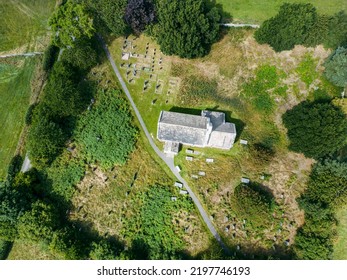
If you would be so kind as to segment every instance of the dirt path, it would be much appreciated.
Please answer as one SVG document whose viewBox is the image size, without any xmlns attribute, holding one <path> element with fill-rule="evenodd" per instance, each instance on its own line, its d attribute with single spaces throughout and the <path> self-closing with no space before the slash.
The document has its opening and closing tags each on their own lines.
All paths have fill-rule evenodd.
<svg viewBox="0 0 347 280">
<path fill-rule="evenodd" d="M 126 85 L 112 57 L 105 43 L 101 37 L 99 37 L 107 57 L 125 93 L 132 107 L 149 142 L 151 146 L 155 152 L 165 163 L 170 169 L 172 173 L 176 176 L 177 180 L 181 182 L 189 193 L 194 203 L 198 209 L 204 221 L 211 233 L 221 246 L 226 253 L 230 253 L 228 249 L 224 243 L 221 238 L 199 200 L 187 183 L 182 177 L 179 173 L 177 169 L 175 168 L 173 158 L 169 158 L 162 152 L 158 148 L 154 142 L 143 120 L 141 115 L 136 106 Z"/>
<path fill-rule="evenodd" d="M 0 55 L 0 58 L 17 57 L 15 56 L 24 56 L 28 57 L 37 55 L 41 55 L 44 53 L 42 52 L 30 52 L 28 53 L 18 53 L 12 54 Z"/>
</svg>

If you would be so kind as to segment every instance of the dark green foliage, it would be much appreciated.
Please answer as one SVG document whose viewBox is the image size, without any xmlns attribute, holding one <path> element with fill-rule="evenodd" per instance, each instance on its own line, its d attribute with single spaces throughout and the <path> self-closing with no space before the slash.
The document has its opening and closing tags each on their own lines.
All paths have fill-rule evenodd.
<svg viewBox="0 0 347 280">
<path fill-rule="evenodd" d="M 48 179 L 52 181 L 52 189 L 54 193 L 62 197 L 67 201 L 70 201 L 75 190 L 75 186 L 81 179 L 84 175 L 85 167 L 84 169 L 84 164 L 76 159 L 68 156 L 70 155 L 63 154 L 62 156 L 55 160 L 51 166 L 47 170 Z"/>
<path fill-rule="evenodd" d="M 211 44 L 217 40 L 219 35 L 219 22 L 221 17 L 217 8 L 209 9 L 204 0 L 188 0 L 184 1 L 174 0 L 164 0 L 162 1 L 157 1 L 158 23 L 159 24 L 156 36 L 161 49 L 165 54 L 172 55 L 177 55 L 181 57 L 188 58 L 200 57 L 206 55 L 210 48 Z"/>
<path fill-rule="evenodd" d="M 118 164 L 124 164 L 129 154 L 134 148 L 136 142 L 137 130 L 132 124 L 132 118 L 129 109 L 125 100 L 120 97 L 120 92 L 116 91 L 99 91 L 97 97 L 97 101 L 94 107 L 83 116 L 80 121 L 76 133 L 76 137 L 77 141 L 81 147 L 82 152 L 89 162 L 96 162 L 104 168 L 108 168 Z"/>
<path fill-rule="evenodd" d="M 290 149 L 296 152 L 304 153 L 306 157 L 318 158 L 322 157 L 337 150 L 342 147 L 346 140 L 347 126 L 347 122 L 346 117 L 342 110 L 330 103 L 311 103 L 303 102 L 286 112 L 283 116 L 283 120 L 285 125 L 288 130 L 288 135 L 290 142 Z"/>
<path fill-rule="evenodd" d="M 298 259 L 330 259 L 333 251 L 333 239 L 335 235 L 336 223 L 333 211 L 329 206 L 323 203 L 312 200 L 311 201 L 305 193 L 299 200 L 300 207 L 305 210 L 305 223 L 298 231 L 295 240 L 294 250 Z"/>
<path fill-rule="evenodd" d="M 8 167 L 7 176 L 6 180 L 8 184 L 11 184 L 16 175 L 20 170 L 23 162 L 23 158 L 19 155 L 17 155 L 12 158 L 10 163 Z"/>
<path fill-rule="evenodd" d="M 54 159 L 61 151 L 64 145 L 65 139 L 66 141 L 66 136 L 60 126 L 54 122 L 47 119 L 43 116 L 39 116 L 43 118 L 35 120 L 30 130 L 28 138 L 28 148 L 30 152 L 30 157 L 33 164 L 37 166 L 43 166 L 51 163 Z"/>
<path fill-rule="evenodd" d="M 69 0 L 62 5 L 56 10 L 52 16 L 49 21 L 49 25 L 51 26 L 52 32 L 55 36 L 53 38 L 53 44 L 59 47 L 74 47 L 79 40 L 86 38 L 91 38 L 94 33 L 93 21 L 85 8 L 84 4 L 76 4 L 73 0 Z"/>
<path fill-rule="evenodd" d="M 52 68 L 58 56 L 59 50 L 59 49 L 57 46 L 53 45 L 49 45 L 47 49 L 45 50 L 43 58 L 43 70 L 48 71 Z"/>
<path fill-rule="evenodd" d="M 11 249 L 12 245 L 12 243 L 8 241 L 2 240 L 0 238 L 0 260 L 5 260 L 7 257 Z"/>
<path fill-rule="evenodd" d="M 65 49 L 61 57 L 61 60 L 67 62 L 77 69 L 86 70 L 88 70 L 97 64 L 98 60 L 97 54 L 90 41 L 86 40 L 84 40 L 76 43 L 75 47 L 71 48 Z"/>
<path fill-rule="evenodd" d="M 266 20 L 256 32 L 255 35 L 256 40 L 260 43 L 267 43 L 276 51 L 291 50 L 296 44 L 304 44 L 316 23 L 318 19 L 316 8 L 311 4 L 292 4 L 286 3 L 281 6 L 278 14 L 274 17 L 268 20 Z"/>
<path fill-rule="evenodd" d="M 31 125 L 33 116 L 33 112 L 37 104 L 31 104 L 29 107 L 25 116 L 25 124 L 27 125 Z"/>
<path fill-rule="evenodd" d="M 81 113 L 84 108 L 83 99 L 83 93 L 81 92 L 76 84 L 77 82 L 77 78 L 75 70 L 70 65 L 65 62 L 58 62 L 54 67 L 50 76 L 46 87 L 45 88 L 45 95 L 42 103 L 46 106 L 50 112 L 50 115 L 55 117 L 61 118 L 71 116 L 76 116 Z"/>
<path fill-rule="evenodd" d="M 258 161 L 260 163 L 270 163 L 274 156 L 275 156 L 275 152 L 272 148 L 267 146 L 262 143 L 256 143 L 250 146 L 250 151 L 254 160 Z"/>
<path fill-rule="evenodd" d="M 347 196 L 347 163 L 342 163 L 335 161 L 328 160 L 316 164 L 311 174 L 309 184 L 307 190 L 305 194 L 310 200 L 319 202 L 331 205 L 333 207 L 342 203 L 346 202 Z"/>
<path fill-rule="evenodd" d="M 134 33 L 138 35 L 145 30 L 146 26 L 152 23 L 156 20 L 155 7 L 152 1 L 150 0 L 128 0 L 128 3 L 125 12 L 125 19 L 134 32 Z"/>
<path fill-rule="evenodd" d="M 273 213 L 275 206 L 275 202 L 273 196 L 269 192 L 265 191 L 263 187 L 255 183 L 251 183 L 253 184 L 247 185 L 241 184 L 235 188 L 234 195 L 235 211 L 236 209 L 237 216 L 239 220 L 245 219 L 251 223 L 254 228 L 260 229 L 264 229 L 273 219 L 272 213 Z"/>
<path fill-rule="evenodd" d="M 346 46 L 347 42 L 347 15 L 345 11 L 341 11 L 330 17 L 329 22 L 328 33 L 327 38 L 325 42 L 325 45 L 330 48 L 336 48 L 342 46 Z"/>
<path fill-rule="evenodd" d="M 86 0 L 87 5 L 94 14 L 94 16 L 98 29 L 106 31 L 111 31 L 111 33 L 117 36 L 121 36 L 125 34 L 128 27 L 126 23 L 124 18 L 126 6 L 128 1 L 126 0 Z"/>
<path fill-rule="evenodd" d="M 336 49 L 334 53 L 328 58 L 324 65 L 325 67 L 325 71 L 324 73 L 328 80 L 334 84 L 335 85 L 341 87 L 347 87 L 347 49 L 342 47 L 341 47 L 337 49 Z"/>
<path fill-rule="evenodd" d="M 28 211 L 21 216 L 18 221 L 18 233 L 20 238 L 33 242 L 43 242 L 49 244 L 52 238 L 53 233 L 55 229 L 59 224 L 60 218 L 56 208 L 53 205 L 38 201 L 32 204 L 32 210 Z"/>
</svg>

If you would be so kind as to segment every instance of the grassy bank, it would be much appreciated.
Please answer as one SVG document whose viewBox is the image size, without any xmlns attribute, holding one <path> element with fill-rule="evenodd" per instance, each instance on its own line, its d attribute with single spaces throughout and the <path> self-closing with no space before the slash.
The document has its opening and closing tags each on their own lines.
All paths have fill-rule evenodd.
<svg viewBox="0 0 347 280">
<path fill-rule="evenodd" d="M 232 15 L 235 21 L 249 22 L 254 23 L 260 23 L 276 14 L 279 8 L 282 4 L 286 2 L 293 3 L 311 3 L 318 8 L 319 13 L 329 14 L 333 14 L 341 10 L 347 10 L 347 2 L 343 0 L 332 0 L 330 1 L 318 0 L 255 0 L 218 0 L 215 2 L 222 4 L 224 10 Z"/>
</svg>

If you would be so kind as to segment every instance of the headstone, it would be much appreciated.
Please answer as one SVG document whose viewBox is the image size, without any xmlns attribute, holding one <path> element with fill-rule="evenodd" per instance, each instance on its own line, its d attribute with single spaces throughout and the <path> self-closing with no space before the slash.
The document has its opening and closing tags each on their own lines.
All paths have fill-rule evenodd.
<svg viewBox="0 0 347 280">
<path fill-rule="evenodd" d="M 175 187 L 182 188 L 183 186 L 183 184 L 179 182 L 175 182 L 174 185 Z"/>
<path fill-rule="evenodd" d="M 248 143 L 248 142 L 249 141 L 240 139 L 240 144 L 245 145 L 249 144 Z"/>
<path fill-rule="evenodd" d="M 172 202 L 173 201 L 177 201 L 177 197 L 171 197 Z"/>
<path fill-rule="evenodd" d="M 206 161 L 208 163 L 213 163 L 214 161 L 215 160 L 211 158 L 207 158 Z"/>
<path fill-rule="evenodd" d="M 199 178 L 198 175 L 196 175 L 194 174 L 190 176 L 194 179 L 198 179 Z"/>
<path fill-rule="evenodd" d="M 198 151 L 194 151 L 195 156 L 196 155 L 200 155 L 202 153 Z"/>
<path fill-rule="evenodd" d="M 207 174 L 203 171 L 199 171 L 198 174 L 200 176 L 205 176 Z"/>
<path fill-rule="evenodd" d="M 179 173 L 181 170 L 182 169 L 178 166 L 176 166 L 176 169 Z"/>
<path fill-rule="evenodd" d="M 180 190 L 179 194 L 180 193 L 182 195 L 187 195 L 188 193 L 188 191 L 184 190 Z"/>
<path fill-rule="evenodd" d="M 187 156 L 185 157 L 187 161 L 193 161 L 193 157 L 189 156 Z"/>
<path fill-rule="evenodd" d="M 245 184 L 249 184 L 250 182 L 251 181 L 247 178 L 242 177 L 241 180 L 241 182 Z"/>
<path fill-rule="evenodd" d="M 194 151 L 190 149 L 186 149 L 186 153 L 189 154 L 193 154 L 194 152 Z"/>
</svg>

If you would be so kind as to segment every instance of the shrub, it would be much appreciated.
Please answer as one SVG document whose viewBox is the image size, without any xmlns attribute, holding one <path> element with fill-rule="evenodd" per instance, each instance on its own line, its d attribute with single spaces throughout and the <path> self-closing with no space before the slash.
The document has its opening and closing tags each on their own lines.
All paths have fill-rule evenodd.
<svg viewBox="0 0 347 280">
<path fill-rule="evenodd" d="M 341 47 L 337 49 L 333 52 L 333 53 L 327 60 L 324 65 L 325 69 L 324 73 L 328 80 L 334 84 L 335 85 L 341 87 L 347 87 L 347 49 L 342 47 Z"/>
<path fill-rule="evenodd" d="M 126 22 L 130 25 L 135 34 L 139 35 L 139 34 L 145 30 L 146 26 L 152 23 L 156 20 L 155 6 L 151 0 L 129 0 L 125 11 L 125 18 Z"/>
<path fill-rule="evenodd" d="M 25 124 L 27 125 L 31 125 L 33 116 L 33 112 L 37 104 L 31 104 L 28 109 L 26 113 L 25 120 Z"/>
<path fill-rule="evenodd" d="M 43 70 L 45 71 L 49 71 L 53 67 L 54 63 L 58 57 L 59 49 L 57 46 L 53 45 L 49 45 L 47 49 L 45 51 L 43 57 Z"/>
<path fill-rule="evenodd" d="M 7 257 L 11 249 L 12 245 L 12 243 L 8 241 L 2 240 L 0 238 L 0 260 L 5 260 Z"/>
<path fill-rule="evenodd" d="M 83 116 L 79 122 L 76 134 L 76 138 L 78 143 L 81 147 L 82 152 L 88 161 L 93 162 L 97 162 L 104 168 L 108 168 L 118 164 L 124 164 L 129 154 L 134 148 L 137 136 L 137 130 L 132 123 L 132 118 L 126 101 L 119 96 L 121 92 L 112 90 L 104 92 L 100 90 L 97 96 L 98 99 L 94 107 Z"/>
</svg>

